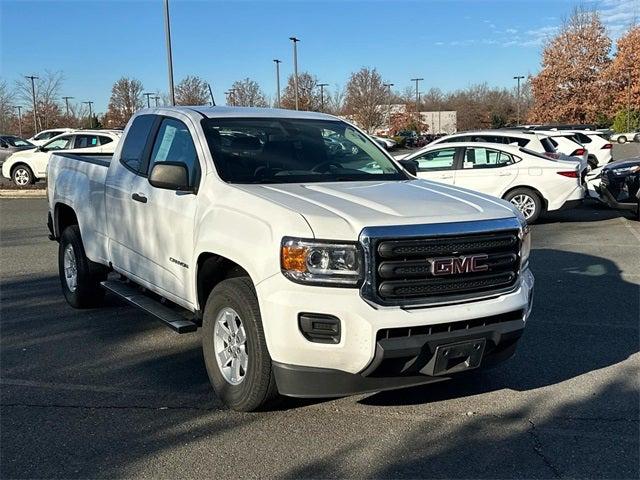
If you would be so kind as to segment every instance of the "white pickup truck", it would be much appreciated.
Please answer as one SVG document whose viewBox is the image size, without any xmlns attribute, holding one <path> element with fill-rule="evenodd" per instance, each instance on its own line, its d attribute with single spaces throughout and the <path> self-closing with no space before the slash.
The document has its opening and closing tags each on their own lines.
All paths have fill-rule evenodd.
<svg viewBox="0 0 640 480">
<path fill-rule="evenodd" d="M 53 154 L 48 170 L 49 227 L 52 239 L 59 241 L 59 271 L 64 296 L 73 307 L 97 306 L 106 289 L 150 313 L 180 333 L 201 330 L 204 360 L 216 394 L 231 408 L 247 411 L 260 408 L 278 396 L 326 397 L 397 388 L 439 381 L 465 370 L 492 365 L 512 356 L 531 311 L 534 279 L 528 267 L 530 233 L 522 216 L 507 202 L 476 192 L 414 178 L 415 164 L 397 162 L 358 128 L 326 114 L 280 110 L 213 107 L 177 107 L 142 110 L 131 119 L 113 156 Z"/>
</svg>

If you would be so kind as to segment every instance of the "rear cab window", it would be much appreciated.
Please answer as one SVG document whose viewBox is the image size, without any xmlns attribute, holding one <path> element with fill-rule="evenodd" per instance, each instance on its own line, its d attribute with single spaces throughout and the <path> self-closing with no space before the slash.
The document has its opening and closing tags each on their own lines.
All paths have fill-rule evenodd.
<svg viewBox="0 0 640 480">
<path fill-rule="evenodd" d="M 134 119 L 125 138 L 120 155 L 120 163 L 138 175 L 143 161 L 143 156 L 148 143 L 149 136 L 156 120 L 156 115 L 140 115 Z"/>
</svg>

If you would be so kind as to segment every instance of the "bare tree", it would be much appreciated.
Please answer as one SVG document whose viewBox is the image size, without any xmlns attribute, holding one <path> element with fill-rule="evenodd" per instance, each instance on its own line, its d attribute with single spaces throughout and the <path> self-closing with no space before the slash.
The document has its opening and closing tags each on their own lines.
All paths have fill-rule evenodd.
<svg viewBox="0 0 640 480">
<path fill-rule="evenodd" d="M 318 82 L 317 77 L 307 72 L 298 73 L 298 88 L 299 110 L 310 111 L 319 111 L 321 104 L 320 92 L 318 86 Z M 295 99 L 294 76 L 290 75 L 282 96 L 281 101 L 282 108 L 291 109 L 295 109 Z"/>
<path fill-rule="evenodd" d="M 62 72 L 45 71 L 36 75 L 38 77 L 35 81 L 35 94 L 38 117 L 37 131 L 62 125 L 62 110 L 60 104 L 60 94 L 64 77 Z M 26 107 L 25 115 L 33 116 L 33 101 L 31 80 L 22 75 L 15 83 L 16 98 Z M 34 129 L 32 122 L 25 122 L 26 130 L 30 131 Z"/>
<path fill-rule="evenodd" d="M 207 81 L 199 77 L 189 75 L 177 84 L 175 91 L 176 97 L 176 105 L 208 105 L 210 102 L 210 98 Z"/>
<path fill-rule="evenodd" d="M 127 77 L 123 77 L 116 81 L 113 85 L 105 120 L 107 126 L 112 127 L 124 127 L 132 115 L 144 105 L 142 97 L 143 90 L 143 85 L 139 80 Z"/>
<path fill-rule="evenodd" d="M 325 92 L 325 112 L 334 115 L 342 115 L 344 110 L 345 95 L 346 96 L 344 88 L 340 87 L 340 85 L 336 84 L 333 90 Z"/>
<path fill-rule="evenodd" d="M 382 125 L 384 120 L 384 110 L 383 105 L 386 104 L 387 94 L 387 89 L 381 76 L 376 69 L 363 68 L 357 72 L 352 73 L 346 87 L 345 108 L 345 113 L 349 115 L 363 128 L 369 132 Z"/>
<path fill-rule="evenodd" d="M 0 82 L 0 132 L 17 133 L 13 131 L 13 126 L 15 113 L 13 104 L 14 100 L 14 95 L 9 89 L 6 81 L 2 80 Z"/>
<path fill-rule="evenodd" d="M 598 12 L 577 8 L 569 19 L 564 22 L 559 33 L 547 43 L 543 51 L 541 71 L 531 79 L 534 103 L 529 116 L 530 121 L 539 122 L 560 121 L 585 123 L 595 122 L 607 103 L 607 99 L 603 92 L 607 90 L 602 80 L 602 72 L 607 68 L 610 61 L 608 56 L 611 46 L 611 41 L 600 18 Z"/>
<path fill-rule="evenodd" d="M 231 87 L 228 102 L 233 105 L 251 107 L 268 107 L 268 103 L 265 96 L 257 82 L 248 78 L 239 81 L 235 81 Z"/>
</svg>

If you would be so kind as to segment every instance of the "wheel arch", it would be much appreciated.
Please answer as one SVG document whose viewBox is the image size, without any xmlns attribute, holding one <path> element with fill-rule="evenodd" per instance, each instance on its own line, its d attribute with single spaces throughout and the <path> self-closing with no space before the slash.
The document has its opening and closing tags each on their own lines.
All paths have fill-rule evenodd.
<svg viewBox="0 0 640 480">
<path fill-rule="evenodd" d="M 66 204 L 60 202 L 55 205 L 54 212 L 54 234 L 56 238 L 60 238 L 61 235 L 65 228 L 71 225 L 80 225 L 75 210 L 70 206 Z"/>
<path fill-rule="evenodd" d="M 508 189 L 503 193 L 501 198 L 504 199 L 507 195 L 515 190 L 522 189 L 529 190 L 537 194 L 542 202 L 543 206 L 543 213 L 548 210 L 548 202 L 544 195 L 536 188 L 528 185 L 516 185 L 518 186 L 513 186 Z"/>
<path fill-rule="evenodd" d="M 33 181 L 37 181 L 38 179 L 35 174 L 33 169 L 27 162 L 22 160 L 18 160 L 9 167 L 10 169 L 10 176 L 12 180 L 13 178 L 14 172 L 18 167 L 22 166 L 27 168 L 31 173 L 33 180 Z"/>
<path fill-rule="evenodd" d="M 236 262 L 224 256 L 210 252 L 202 252 L 198 257 L 197 263 L 196 280 L 196 292 L 199 311 L 202 312 L 207 301 L 208 296 L 215 286 L 226 279 L 247 276 L 255 286 L 255 283 L 246 269 Z"/>
</svg>

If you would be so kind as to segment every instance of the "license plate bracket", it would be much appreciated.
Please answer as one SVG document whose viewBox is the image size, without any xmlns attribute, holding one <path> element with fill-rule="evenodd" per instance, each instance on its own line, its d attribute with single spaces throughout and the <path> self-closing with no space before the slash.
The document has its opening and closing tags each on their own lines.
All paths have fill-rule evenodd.
<svg viewBox="0 0 640 480">
<path fill-rule="evenodd" d="M 431 374 L 435 376 L 447 375 L 476 368 L 480 366 L 486 343 L 485 338 L 437 346 L 435 351 L 433 367 Z"/>
</svg>

